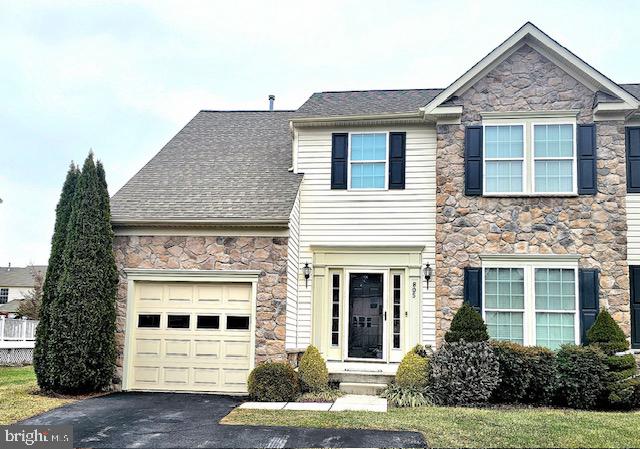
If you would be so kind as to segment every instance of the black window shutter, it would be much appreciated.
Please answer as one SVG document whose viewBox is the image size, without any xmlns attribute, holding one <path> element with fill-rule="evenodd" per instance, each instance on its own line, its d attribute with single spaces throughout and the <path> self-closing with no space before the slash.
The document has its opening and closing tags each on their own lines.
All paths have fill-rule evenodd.
<svg viewBox="0 0 640 449">
<path fill-rule="evenodd" d="M 599 310 L 599 269 L 579 269 L 579 313 L 581 329 L 581 343 L 588 344 L 586 335 L 588 330 L 594 323 Z"/>
<path fill-rule="evenodd" d="M 347 189 L 348 140 L 348 133 L 332 133 L 332 149 L 331 172 L 331 189 Z"/>
<path fill-rule="evenodd" d="M 482 313 L 482 268 L 472 267 L 464 267 L 464 301 L 480 313 Z"/>
<path fill-rule="evenodd" d="M 597 178 L 596 165 L 597 157 L 595 124 L 588 124 L 586 125 L 578 125 L 577 130 L 577 156 L 578 178 L 578 193 L 586 195 L 595 195 L 597 191 Z"/>
<path fill-rule="evenodd" d="M 405 189 L 406 148 L 406 132 L 391 132 L 389 135 L 389 189 Z"/>
<path fill-rule="evenodd" d="M 465 130 L 465 146 L 464 151 L 465 167 L 465 194 L 471 196 L 481 196 L 483 192 L 483 180 L 482 176 L 483 170 L 483 160 L 482 149 L 483 131 L 482 126 L 467 126 Z"/>
<path fill-rule="evenodd" d="M 626 127 L 626 151 L 627 173 L 627 191 L 631 193 L 640 193 L 640 127 Z"/>
<path fill-rule="evenodd" d="M 630 297 L 631 305 L 631 347 L 635 349 L 640 349 L 640 266 L 629 266 L 630 272 L 631 299 Z"/>
</svg>

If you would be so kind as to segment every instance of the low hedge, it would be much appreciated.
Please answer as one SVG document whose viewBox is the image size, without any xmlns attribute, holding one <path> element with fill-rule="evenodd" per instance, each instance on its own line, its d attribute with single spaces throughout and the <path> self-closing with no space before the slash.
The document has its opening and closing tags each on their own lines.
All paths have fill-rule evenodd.
<svg viewBox="0 0 640 449">
<path fill-rule="evenodd" d="M 516 343 L 505 341 L 492 341 L 491 344 L 500 366 L 500 381 L 492 395 L 491 401 L 501 403 L 521 403 L 548 404 L 552 403 L 556 388 L 556 376 L 555 355 L 551 350 L 541 347 L 526 347 Z"/>
<path fill-rule="evenodd" d="M 546 405 L 552 404 L 555 398 L 557 389 L 557 375 L 556 354 L 548 348 L 542 347 L 526 347 L 525 350 L 529 362 L 530 380 L 527 390 L 526 397 L 524 402 L 533 404 Z"/>
<path fill-rule="evenodd" d="M 283 402 L 295 400 L 300 393 L 298 376 L 294 369 L 288 363 L 276 362 L 265 362 L 253 369 L 249 376 L 248 383 L 248 390 L 250 397 L 254 400 L 262 402 Z"/>
</svg>

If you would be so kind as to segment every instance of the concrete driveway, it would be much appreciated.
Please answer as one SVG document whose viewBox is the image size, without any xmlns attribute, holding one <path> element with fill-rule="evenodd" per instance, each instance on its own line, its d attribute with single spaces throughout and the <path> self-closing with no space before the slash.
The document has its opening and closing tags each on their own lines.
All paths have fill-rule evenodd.
<svg viewBox="0 0 640 449">
<path fill-rule="evenodd" d="M 419 433 L 412 432 L 380 431 L 337 429 L 315 429 L 280 427 L 263 427 L 219 425 L 218 421 L 242 402 L 237 397 L 195 394 L 146 393 L 116 393 L 110 395 L 88 399 L 51 411 L 24 421 L 20 424 L 39 425 L 74 425 L 74 446 L 92 448 L 116 447 L 157 448 L 230 448 L 336 447 L 426 447 L 425 442 Z"/>
</svg>

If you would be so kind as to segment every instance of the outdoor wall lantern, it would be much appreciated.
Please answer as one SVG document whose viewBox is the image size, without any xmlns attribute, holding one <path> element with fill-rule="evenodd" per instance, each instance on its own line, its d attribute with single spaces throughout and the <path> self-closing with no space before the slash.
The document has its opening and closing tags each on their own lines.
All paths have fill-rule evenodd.
<svg viewBox="0 0 640 449">
<path fill-rule="evenodd" d="M 311 270 L 311 268 L 308 263 L 305 263 L 304 267 L 303 268 L 303 272 L 305 280 L 305 288 L 309 287 L 308 286 L 308 280 L 310 276 Z"/>
<path fill-rule="evenodd" d="M 433 271 L 432 268 L 429 263 L 427 263 L 423 270 L 424 272 L 424 277 L 426 281 L 426 288 L 428 291 L 429 286 L 429 282 L 432 276 Z"/>
</svg>

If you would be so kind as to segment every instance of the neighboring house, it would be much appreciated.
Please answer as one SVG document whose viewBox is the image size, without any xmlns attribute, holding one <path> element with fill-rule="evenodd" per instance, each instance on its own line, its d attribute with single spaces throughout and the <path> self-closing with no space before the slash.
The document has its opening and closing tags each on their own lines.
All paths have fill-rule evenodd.
<svg viewBox="0 0 640 449">
<path fill-rule="evenodd" d="M 42 266 L 12 267 L 10 264 L 5 267 L 0 267 L 0 315 L 14 315 L 17 310 L 20 303 L 27 293 L 34 288 L 35 284 L 34 272 L 39 273 L 44 277 L 47 267 L 46 265 Z"/>
<path fill-rule="evenodd" d="M 118 296 L 118 366 L 124 389 L 245 392 L 248 371 L 260 360 L 294 360 L 310 343 L 319 347 L 332 375 L 349 383 L 348 373 L 371 374 L 371 379 L 394 373 L 401 358 L 416 343 L 439 346 L 456 310 L 465 300 L 482 312 L 492 337 L 557 348 L 562 343 L 581 343 L 600 306 L 607 307 L 638 349 L 640 339 L 640 84 L 616 84 L 528 22 L 447 88 L 314 93 L 297 111 L 201 111 L 111 199 L 116 258 L 120 273 Z"/>
</svg>

